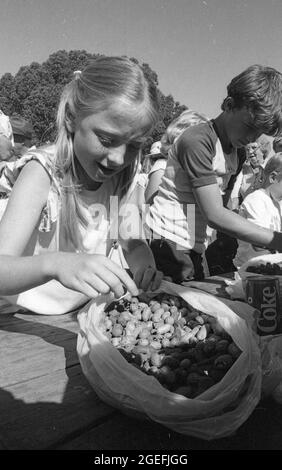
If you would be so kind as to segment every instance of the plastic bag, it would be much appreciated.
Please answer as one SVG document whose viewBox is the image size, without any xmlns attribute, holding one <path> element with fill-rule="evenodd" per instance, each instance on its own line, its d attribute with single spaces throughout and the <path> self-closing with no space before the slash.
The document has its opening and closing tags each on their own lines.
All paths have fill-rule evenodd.
<svg viewBox="0 0 282 470">
<path fill-rule="evenodd" d="M 282 335 L 269 335 L 260 337 L 260 346 L 262 361 L 262 395 L 266 396 L 270 395 L 275 401 L 281 404 L 282 402 Z"/>
<path fill-rule="evenodd" d="M 78 337 L 77 350 L 83 371 L 93 388 L 101 399 L 114 407 L 138 417 L 145 416 L 177 432 L 208 440 L 225 437 L 235 432 L 252 412 L 260 399 L 261 393 L 261 359 L 256 336 L 244 320 L 217 298 L 203 292 L 163 281 L 160 289 L 156 292 L 165 292 L 172 295 L 180 296 L 192 307 L 217 318 L 219 322 L 230 335 L 234 341 L 243 352 L 225 375 L 222 380 L 194 399 L 188 399 L 181 395 L 168 391 L 152 376 L 147 375 L 127 362 L 119 352 L 111 344 L 99 329 L 99 325 L 106 305 L 113 299 L 108 296 L 102 296 L 86 305 L 80 312 L 78 316 L 80 331 Z"/>
</svg>

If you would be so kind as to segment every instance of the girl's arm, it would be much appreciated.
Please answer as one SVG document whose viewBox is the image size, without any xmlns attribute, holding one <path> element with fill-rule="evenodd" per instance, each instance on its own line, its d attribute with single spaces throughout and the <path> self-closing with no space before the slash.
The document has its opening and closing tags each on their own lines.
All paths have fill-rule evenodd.
<svg viewBox="0 0 282 470">
<path fill-rule="evenodd" d="M 1 220 L 0 225 L 0 294 L 7 294 L 16 293 L 43 283 L 49 279 L 48 275 L 44 272 L 44 264 L 40 261 L 39 257 L 32 257 L 20 258 L 39 220 L 41 212 L 46 202 L 50 184 L 50 179 L 47 173 L 41 165 L 35 161 L 30 161 L 22 170 L 13 188 L 4 214 Z"/>
<path fill-rule="evenodd" d="M 42 210 L 46 203 L 50 186 L 50 179 L 43 167 L 37 162 L 31 161 L 22 170 L 14 186 L 5 212 L 0 223 L 0 295 L 7 295 L 16 294 L 40 285 L 52 279 L 57 280 L 66 287 L 82 293 L 88 297 L 95 297 L 100 293 L 106 294 L 112 290 L 118 298 L 124 293 L 123 285 L 135 296 L 138 292 L 136 286 L 126 271 L 104 256 L 61 252 L 30 256 L 23 256 L 24 251 L 39 221 Z"/>
<path fill-rule="evenodd" d="M 193 190 L 197 203 L 201 211 L 207 220 L 208 225 L 231 236 L 248 242 L 252 244 L 261 246 L 278 251 L 282 251 L 282 233 L 278 232 L 273 232 L 272 230 L 260 227 L 249 221 L 232 211 L 223 207 L 222 198 L 217 184 L 211 184 L 209 185 L 200 187 Z"/>
<path fill-rule="evenodd" d="M 0 222 L 0 255 L 21 255 L 23 252 L 35 228 L 39 221 L 42 210 L 46 203 L 50 186 L 50 179 L 47 173 L 44 169 L 41 164 L 35 161 L 31 161 L 24 166 L 14 185 L 8 201 L 6 209 Z"/>
</svg>

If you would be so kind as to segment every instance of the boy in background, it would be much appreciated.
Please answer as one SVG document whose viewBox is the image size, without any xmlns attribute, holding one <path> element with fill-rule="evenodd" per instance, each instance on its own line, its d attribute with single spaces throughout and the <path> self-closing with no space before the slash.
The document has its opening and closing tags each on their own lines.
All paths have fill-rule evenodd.
<svg viewBox="0 0 282 470">
<path fill-rule="evenodd" d="M 282 152 L 282 137 L 281 135 L 276 137 L 275 137 L 272 143 L 273 149 L 273 150 L 275 153 Z"/>
<path fill-rule="evenodd" d="M 20 158 L 23 155 L 31 148 L 32 139 L 33 135 L 33 127 L 31 123 L 20 115 L 12 115 L 10 118 L 13 133 L 14 143 L 14 155 L 16 159 Z"/>
<path fill-rule="evenodd" d="M 247 195 L 240 207 L 239 214 L 243 217 L 261 227 L 265 227 L 280 232 L 282 231 L 282 208 L 281 204 L 282 198 L 282 153 L 277 153 L 269 159 L 263 171 L 263 180 L 262 187 Z M 236 267 L 239 268 L 250 259 L 263 254 L 269 254 L 273 252 L 253 245 L 242 240 L 238 240 L 238 249 L 233 262 Z"/>
<path fill-rule="evenodd" d="M 14 144 L 12 128 L 11 126 L 9 117 L 6 115 L 0 110 L 0 167 L 3 166 L 1 162 L 10 161 L 13 156 L 13 146 Z"/>
<path fill-rule="evenodd" d="M 238 165 L 237 149 L 257 140 L 263 134 L 274 136 L 282 132 L 282 74 L 272 68 L 259 65 L 252 65 L 231 80 L 227 88 L 228 93 L 222 104 L 222 112 L 209 122 L 193 126 L 184 131 L 173 146 L 169 156 L 165 173 L 154 201 L 149 210 L 146 221 L 151 231 L 151 248 L 155 256 L 157 267 L 176 282 L 180 283 L 187 280 L 203 278 L 202 257 L 207 245 L 207 225 L 229 235 L 256 245 L 282 251 L 282 234 L 256 225 L 223 206 L 223 196 L 231 176 L 236 173 Z"/>
</svg>

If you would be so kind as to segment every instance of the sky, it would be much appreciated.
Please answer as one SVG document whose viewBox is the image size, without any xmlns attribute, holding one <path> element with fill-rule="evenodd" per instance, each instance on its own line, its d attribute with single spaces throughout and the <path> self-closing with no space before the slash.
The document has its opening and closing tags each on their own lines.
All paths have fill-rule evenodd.
<svg viewBox="0 0 282 470">
<path fill-rule="evenodd" d="M 212 118 L 219 114 L 221 103 L 226 94 L 226 87 L 230 80 L 248 66 L 255 63 L 271 66 L 282 72 L 282 26 L 282 0 L 0 0 L 1 5 L 0 28 L 0 76 L 7 72 L 15 74 L 21 65 L 28 65 L 33 61 L 43 63 L 50 54 L 63 49 L 68 51 L 84 49 L 88 52 L 109 55 L 126 55 L 147 63 L 158 74 L 159 87 L 164 94 L 171 94 L 175 100 Z"/>
</svg>

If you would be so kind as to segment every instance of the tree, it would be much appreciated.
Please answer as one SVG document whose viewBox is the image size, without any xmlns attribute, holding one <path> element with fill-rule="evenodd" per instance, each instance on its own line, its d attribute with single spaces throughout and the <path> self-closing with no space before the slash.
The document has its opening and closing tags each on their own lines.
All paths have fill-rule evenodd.
<svg viewBox="0 0 282 470">
<path fill-rule="evenodd" d="M 59 50 L 49 56 L 47 60 L 41 64 L 34 62 L 27 66 L 20 67 L 19 71 L 14 76 L 9 73 L 4 74 L 0 80 L 0 108 L 8 115 L 15 113 L 21 114 L 30 121 L 33 125 L 35 133 L 34 138 L 34 143 L 38 145 L 48 140 L 54 140 L 56 133 L 56 114 L 60 95 L 65 84 L 69 82 L 72 78 L 74 71 L 83 69 L 89 60 L 99 56 L 101 54 L 91 54 L 84 50 L 73 50 L 68 52 L 64 50 Z M 146 143 L 144 152 L 148 151 L 152 142 L 160 139 L 168 124 L 183 111 L 186 107 L 174 101 L 172 95 L 165 96 L 158 88 L 160 103 L 160 119 L 151 136 Z M 158 76 L 146 62 L 141 65 L 146 77 L 150 80 L 158 87 Z M 136 63 L 138 63 L 138 59 L 130 58 Z"/>
<path fill-rule="evenodd" d="M 15 92 L 14 82 L 14 78 L 10 73 L 6 73 L 1 77 L 0 82 L 0 109 L 7 115 L 8 115 L 12 114 L 13 110 L 13 104 Z"/>
</svg>

